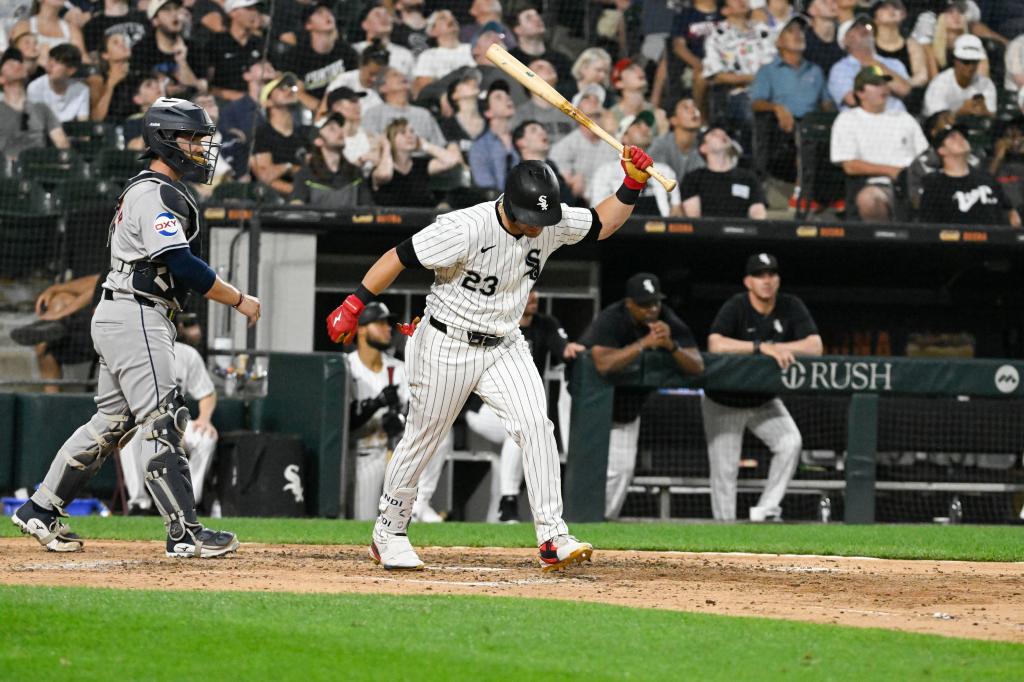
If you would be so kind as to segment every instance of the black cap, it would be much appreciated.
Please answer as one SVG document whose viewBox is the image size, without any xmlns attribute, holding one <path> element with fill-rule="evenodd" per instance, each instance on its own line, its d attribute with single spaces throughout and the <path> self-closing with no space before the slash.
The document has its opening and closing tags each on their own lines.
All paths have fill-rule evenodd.
<svg viewBox="0 0 1024 682">
<path fill-rule="evenodd" d="M 960 132 L 966 138 L 969 130 L 964 126 L 960 124 L 954 124 L 932 129 L 929 132 L 929 141 L 934 150 L 938 150 L 942 145 L 947 137 L 954 132 Z"/>
<path fill-rule="evenodd" d="M 358 321 L 358 325 L 361 326 L 383 320 L 391 322 L 397 319 L 396 315 L 392 314 L 386 305 L 379 301 L 374 301 L 367 305 L 360 315 Z"/>
<path fill-rule="evenodd" d="M 779 269 L 778 262 L 775 256 L 767 253 L 758 253 L 750 256 L 747 261 L 746 270 L 746 275 L 755 275 L 767 271 L 778 273 Z"/>
<path fill-rule="evenodd" d="M 367 92 L 359 92 L 352 89 L 347 86 L 341 86 L 329 92 L 327 96 L 327 103 L 329 108 L 338 101 L 343 100 L 350 100 L 354 101 L 366 96 Z"/>
<path fill-rule="evenodd" d="M 301 25 L 304 26 L 309 21 L 310 17 L 314 14 L 321 8 L 327 9 L 333 13 L 333 6 L 325 0 L 320 0 L 302 8 L 301 17 Z"/>
<path fill-rule="evenodd" d="M 24 57 L 22 51 L 19 49 L 14 47 L 10 47 L 5 50 L 0 58 L 0 69 L 8 60 L 24 61 Z"/>
<path fill-rule="evenodd" d="M 626 283 L 626 296 L 630 298 L 639 305 L 646 305 L 658 301 L 664 300 L 665 296 L 661 291 L 659 278 L 654 274 L 643 272 L 635 274 L 628 279 Z"/>
</svg>

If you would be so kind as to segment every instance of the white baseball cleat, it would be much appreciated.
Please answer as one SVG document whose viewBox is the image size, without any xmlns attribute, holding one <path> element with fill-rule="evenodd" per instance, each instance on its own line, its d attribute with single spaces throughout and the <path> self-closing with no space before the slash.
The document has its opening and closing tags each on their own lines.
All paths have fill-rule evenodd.
<svg viewBox="0 0 1024 682">
<path fill-rule="evenodd" d="M 422 570 L 424 565 L 410 543 L 406 534 L 394 534 L 374 532 L 369 551 L 370 558 L 377 564 L 388 570 Z"/>
<path fill-rule="evenodd" d="M 413 506 L 412 511 L 412 520 L 424 523 L 442 523 L 445 519 L 426 502 L 417 501 Z"/>
<path fill-rule="evenodd" d="M 751 506 L 749 510 L 749 520 L 756 523 L 773 522 L 782 522 L 781 507 L 776 506 L 770 507 Z"/>
<path fill-rule="evenodd" d="M 580 542 L 572 535 L 561 535 L 543 543 L 539 548 L 539 556 L 544 572 L 562 570 L 574 564 L 592 560 L 593 547 L 590 543 Z"/>
<path fill-rule="evenodd" d="M 58 512 L 38 509 L 33 506 L 33 502 L 29 500 L 14 512 L 11 518 L 12 523 L 24 533 L 32 536 L 49 551 L 58 552 L 77 552 L 82 550 L 84 543 L 76 534 L 70 532 L 67 526 L 63 524 Z"/>
</svg>

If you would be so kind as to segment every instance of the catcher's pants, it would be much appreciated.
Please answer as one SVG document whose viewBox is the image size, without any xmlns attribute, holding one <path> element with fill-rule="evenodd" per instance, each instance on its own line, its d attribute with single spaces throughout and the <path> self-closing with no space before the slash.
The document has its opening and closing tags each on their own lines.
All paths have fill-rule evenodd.
<svg viewBox="0 0 1024 682">
<path fill-rule="evenodd" d="M 765 487 L 756 506 L 778 508 L 787 487 L 795 472 L 802 446 L 802 439 L 798 428 L 781 400 L 776 398 L 754 408 L 736 408 L 722 405 L 703 395 L 702 411 L 709 456 L 712 511 L 715 520 L 736 521 L 736 489 L 744 430 L 748 429 L 766 444 L 773 454 Z"/>
<path fill-rule="evenodd" d="M 497 346 L 486 349 L 451 337 L 428 324 L 420 324 L 406 348 L 406 367 L 411 397 L 405 432 L 387 468 L 384 487 L 385 494 L 395 495 L 399 489 L 416 487 L 424 469 L 433 457 L 469 395 L 474 391 L 498 415 L 511 437 L 522 450 L 527 489 L 535 522 L 538 543 L 569 532 L 562 515 L 560 464 L 551 421 L 546 417 L 546 399 L 542 383 L 522 334 L 516 329 Z M 381 509 L 386 509 L 389 502 L 382 496 Z"/>
<path fill-rule="evenodd" d="M 618 518 L 625 500 L 629 484 L 632 480 L 635 469 L 640 425 L 640 417 L 628 422 L 614 422 L 610 432 L 605 500 L 605 518 L 610 520 Z"/>
<path fill-rule="evenodd" d="M 218 441 L 217 437 L 198 433 L 194 426 L 194 422 L 189 421 L 182 440 L 182 444 L 188 455 L 191 478 L 196 505 L 200 504 L 203 492 L 203 484 L 212 464 Z M 128 504 L 148 510 L 151 506 L 150 497 L 144 485 L 145 465 L 141 451 L 141 438 L 135 435 L 121 451 L 120 458 L 123 475 L 128 494 Z"/>
</svg>

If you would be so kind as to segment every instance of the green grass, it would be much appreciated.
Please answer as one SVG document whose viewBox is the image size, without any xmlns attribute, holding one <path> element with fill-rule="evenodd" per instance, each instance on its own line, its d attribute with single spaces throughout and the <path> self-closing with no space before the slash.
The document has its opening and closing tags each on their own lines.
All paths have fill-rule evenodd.
<svg viewBox="0 0 1024 682">
<path fill-rule="evenodd" d="M 637 609 L 586 603 L 448 596 L 314 595 L 204 592 L 125 591 L 105 589 L 0 587 L 0 616 L 5 627 L 0 655 L 0 679 L 9 680 L 213 680 L 468 679 L 588 679 L 731 680 L 1018 679 L 1024 664 L 1024 646 L 827 625 Z"/>
<path fill-rule="evenodd" d="M 1019 526 L 975 526 L 891 525 L 850 526 L 839 524 L 720 525 L 716 524 L 604 523 L 571 525 L 572 532 L 601 549 L 622 549 L 817 554 L 912 559 L 940 559 L 990 561 L 1024 561 L 1024 534 Z M 362 544 L 368 541 L 371 523 L 321 519 L 269 519 L 239 518 L 212 520 L 211 526 L 234 530 L 243 542 L 326 544 Z M 409 535 L 418 546 L 484 546 L 527 547 L 535 543 L 531 524 L 508 525 L 464 523 L 414 524 Z M 70 520 L 73 529 L 88 539 L 156 540 L 162 537 L 162 522 L 156 517 L 76 517 Z M 0 523 L 0 536 L 16 536 L 17 530 L 9 523 Z"/>
</svg>

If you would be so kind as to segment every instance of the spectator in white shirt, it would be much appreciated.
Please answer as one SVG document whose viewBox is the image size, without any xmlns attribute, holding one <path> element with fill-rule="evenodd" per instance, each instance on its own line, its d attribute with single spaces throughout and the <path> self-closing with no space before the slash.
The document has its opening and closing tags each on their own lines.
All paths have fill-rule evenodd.
<svg viewBox="0 0 1024 682">
<path fill-rule="evenodd" d="M 33 80 L 27 87 L 27 101 L 44 103 L 54 112 L 62 123 L 70 121 L 84 121 L 89 119 L 90 92 L 88 86 L 72 77 L 82 64 L 81 50 L 69 43 L 65 43 L 52 47 L 45 67 L 46 75 Z"/>
<path fill-rule="evenodd" d="M 1024 32 L 1012 40 L 1006 48 L 1005 57 L 1005 68 L 1004 89 L 1010 92 L 1024 91 Z"/>
<path fill-rule="evenodd" d="M 409 81 L 399 70 L 388 68 L 378 76 L 378 91 L 384 102 L 363 111 L 363 126 L 368 132 L 383 134 L 388 125 L 395 119 L 404 118 L 417 136 L 439 147 L 445 147 L 447 143 L 438 123 L 427 109 L 411 104 L 409 98 Z"/>
<path fill-rule="evenodd" d="M 558 167 L 573 196 L 572 199 L 566 197 L 566 203 L 572 204 L 575 199 L 589 202 L 590 193 L 589 188 L 591 178 L 598 167 L 609 160 L 614 160 L 617 156 L 612 148 L 588 129 L 579 125 L 575 130 L 554 145 L 551 150 L 550 157 Z M 599 120 L 603 113 L 603 89 L 592 85 L 578 93 L 573 99 L 573 104 L 585 115 L 594 120 Z"/>
<path fill-rule="evenodd" d="M 412 89 L 414 97 L 418 97 L 420 91 L 431 82 L 441 78 L 458 68 L 475 65 L 470 44 L 459 42 L 459 24 L 450 10 L 437 10 L 428 17 L 426 27 L 428 36 L 436 40 L 437 46 L 426 50 L 418 57 L 413 72 L 414 79 Z"/>
<path fill-rule="evenodd" d="M 366 39 L 353 45 L 354 49 L 360 53 L 374 40 L 379 40 L 381 45 L 388 51 L 390 58 L 388 65 L 401 71 L 408 77 L 412 76 L 415 60 L 413 53 L 407 48 L 391 42 L 391 36 L 394 26 L 394 18 L 384 7 L 376 6 L 370 6 L 360 24 L 365 34 Z"/>
<path fill-rule="evenodd" d="M 358 69 L 344 72 L 338 76 L 328 85 L 325 100 L 321 105 L 319 113 L 324 113 L 329 107 L 329 100 L 331 92 L 341 87 L 346 87 L 352 90 L 366 95 L 361 102 L 361 107 L 364 114 L 371 108 L 379 104 L 383 101 L 375 89 L 377 81 L 384 70 L 388 68 L 390 55 L 381 42 L 375 41 L 362 49 L 360 56 L 360 65 Z"/>
<path fill-rule="evenodd" d="M 960 116 L 993 117 L 997 108 L 997 93 L 993 80 L 978 73 L 979 63 L 987 56 L 980 40 L 977 36 L 966 34 L 958 37 L 954 44 L 953 57 L 953 65 L 940 73 L 928 84 L 924 100 L 924 115 L 928 116 L 939 111 L 949 110 Z"/>
<path fill-rule="evenodd" d="M 898 207 L 896 181 L 901 174 L 929 145 L 917 121 L 905 111 L 887 111 L 890 76 L 880 67 L 873 65 L 864 68 L 855 78 L 853 90 L 860 106 L 842 112 L 837 118 L 832 129 L 830 156 L 832 163 L 841 165 L 848 180 L 848 211 L 853 198 L 857 213 L 864 221 L 883 221 L 893 218 Z"/>
<path fill-rule="evenodd" d="M 638 215 L 682 216 L 683 212 L 681 197 L 678 185 L 670 194 L 659 182 L 648 183 L 638 199 L 634 211 Z M 649 110 L 642 110 L 638 114 L 627 116 L 620 124 L 618 137 L 624 145 L 636 146 L 646 151 L 651 145 L 656 124 L 655 116 Z M 591 203 L 616 192 L 622 180 L 622 167 L 618 160 L 611 160 L 601 165 L 593 175 L 590 188 Z M 669 165 L 662 165 L 658 168 L 670 180 L 676 180 L 675 173 Z"/>
</svg>

